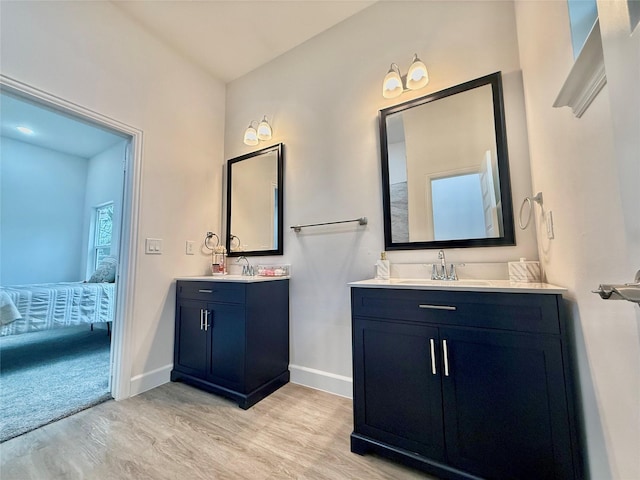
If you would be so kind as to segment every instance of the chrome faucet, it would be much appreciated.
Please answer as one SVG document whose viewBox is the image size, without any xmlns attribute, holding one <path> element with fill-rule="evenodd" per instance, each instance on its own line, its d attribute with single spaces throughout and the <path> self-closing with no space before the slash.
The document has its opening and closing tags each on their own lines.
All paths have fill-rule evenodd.
<svg viewBox="0 0 640 480">
<path fill-rule="evenodd" d="M 444 251 L 440 250 L 438 253 L 438 258 L 440 261 L 440 265 L 434 263 L 432 267 L 432 271 L 431 280 L 440 280 L 453 281 L 458 280 L 456 269 L 456 265 L 452 263 L 448 270 L 447 268 L 446 259 Z M 459 264 L 459 266 L 463 266 L 465 264 Z"/>
<path fill-rule="evenodd" d="M 440 265 L 434 264 L 432 272 L 432 280 L 447 280 L 448 278 L 445 254 L 443 250 L 438 251 L 438 258 L 440 261 Z"/>
<path fill-rule="evenodd" d="M 443 250 L 438 251 L 438 259 L 440 260 L 441 264 L 441 275 L 445 278 L 447 277 L 447 273 L 446 264 L 445 254 Z"/>
<path fill-rule="evenodd" d="M 236 263 L 238 263 L 242 260 L 246 260 L 246 264 L 243 267 L 242 271 L 242 275 L 247 276 L 253 276 L 255 273 L 253 266 L 250 263 L 248 259 L 244 256 L 240 256 L 236 261 Z"/>
</svg>

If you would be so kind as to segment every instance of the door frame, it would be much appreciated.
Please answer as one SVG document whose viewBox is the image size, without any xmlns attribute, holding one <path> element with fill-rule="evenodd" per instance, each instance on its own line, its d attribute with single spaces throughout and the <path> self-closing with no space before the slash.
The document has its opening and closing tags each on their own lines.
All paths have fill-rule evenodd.
<svg viewBox="0 0 640 480">
<path fill-rule="evenodd" d="M 143 151 L 143 131 L 112 118 L 2 74 L 0 74 L 0 88 L 14 94 L 76 117 L 88 122 L 128 136 L 130 142 L 124 162 L 125 173 L 120 238 L 120 250 L 117 277 L 117 290 L 114 320 L 113 324 L 110 372 L 111 380 L 111 394 L 115 400 L 129 399 L 131 391 L 133 315 L 138 237 Z"/>
</svg>

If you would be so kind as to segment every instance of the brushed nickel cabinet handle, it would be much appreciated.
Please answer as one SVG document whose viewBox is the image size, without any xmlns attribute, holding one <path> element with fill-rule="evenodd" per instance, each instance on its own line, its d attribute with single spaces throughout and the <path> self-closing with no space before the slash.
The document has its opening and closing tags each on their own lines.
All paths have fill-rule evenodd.
<svg viewBox="0 0 640 480">
<path fill-rule="evenodd" d="M 213 290 L 209 289 L 199 289 L 198 292 L 201 293 L 213 293 Z"/>
<path fill-rule="evenodd" d="M 431 366 L 432 374 L 436 376 L 436 369 L 435 352 L 435 348 L 434 339 L 430 339 L 430 348 Z"/>
<path fill-rule="evenodd" d="M 200 309 L 200 329 L 203 330 L 204 328 L 204 322 L 203 309 Z"/>
<path fill-rule="evenodd" d="M 209 315 L 209 311 L 208 310 L 204 310 L 205 314 L 205 321 L 204 326 L 205 331 L 208 331 L 209 324 L 208 319 Z"/>
<path fill-rule="evenodd" d="M 449 376 L 448 352 L 447 342 L 448 341 L 444 340 L 443 341 L 443 346 L 444 366 L 444 372 L 445 376 Z"/>
<path fill-rule="evenodd" d="M 424 309 L 443 310 L 452 311 L 456 311 L 456 306 L 436 305 L 421 304 L 420 303 L 419 308 Z"/>
</svg>

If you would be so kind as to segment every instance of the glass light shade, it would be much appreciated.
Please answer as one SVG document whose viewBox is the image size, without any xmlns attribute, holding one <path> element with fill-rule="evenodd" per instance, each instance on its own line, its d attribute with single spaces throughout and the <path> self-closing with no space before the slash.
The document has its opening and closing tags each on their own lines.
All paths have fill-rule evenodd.
<svg viewBox="0 0 640 480">
<path fill-rule="evenodd" d="M 259 124 L 257 130 L 257 138 L 260 140 L 270 140 L 272 137 L 272 130 L 270 125 L 267 120 L 265 115 L 263 119 Z"/>
<path fill-rule="evenodd" d="M 402 81 L 399 72 L 395 70 L 393 65 L 392 65 L 384 79 L 382 93 L 384 98 L 394 98 L 402 94 L 403 90 Z"/>
<path fill-rule="evenodd" d="M 246 129 L 244 136 L 244 142 L 246 145 L 253 146 L 257 145 L 259 142 L 256 130 L 252 125 L 248 125 L 250 126 Z"/>
<path fill-rule="evenodd" d="M 428 84 L 429 80 L 427 69 L 425 64 L 415 55 L 412 63 L 407 74 L 406 81 L 406 87 L 411 90 L 416 90 L 422 88 Z"/>
</svg>

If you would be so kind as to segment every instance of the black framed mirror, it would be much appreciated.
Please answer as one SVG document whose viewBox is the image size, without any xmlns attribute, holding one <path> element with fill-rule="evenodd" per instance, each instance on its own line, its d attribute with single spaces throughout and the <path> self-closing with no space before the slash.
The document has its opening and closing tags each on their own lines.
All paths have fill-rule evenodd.
<svg viewBox="0 0 640 480">
<path fill-rule="evenodd" d="M 283 190 L 284 148 L 283 144 L 277 144 L 227 161 L 227 212 L 226 247 L 229 256 L 283 255 Z"/>
<path fill-rule="evenodd" d="M 379 117 L 382 175 L 385 250 L 393 250 L 495 246 L 515 245 L 515 240 L 501 74 L 497 72 L 483 77 L 381 110 Z"/>
</svg>

